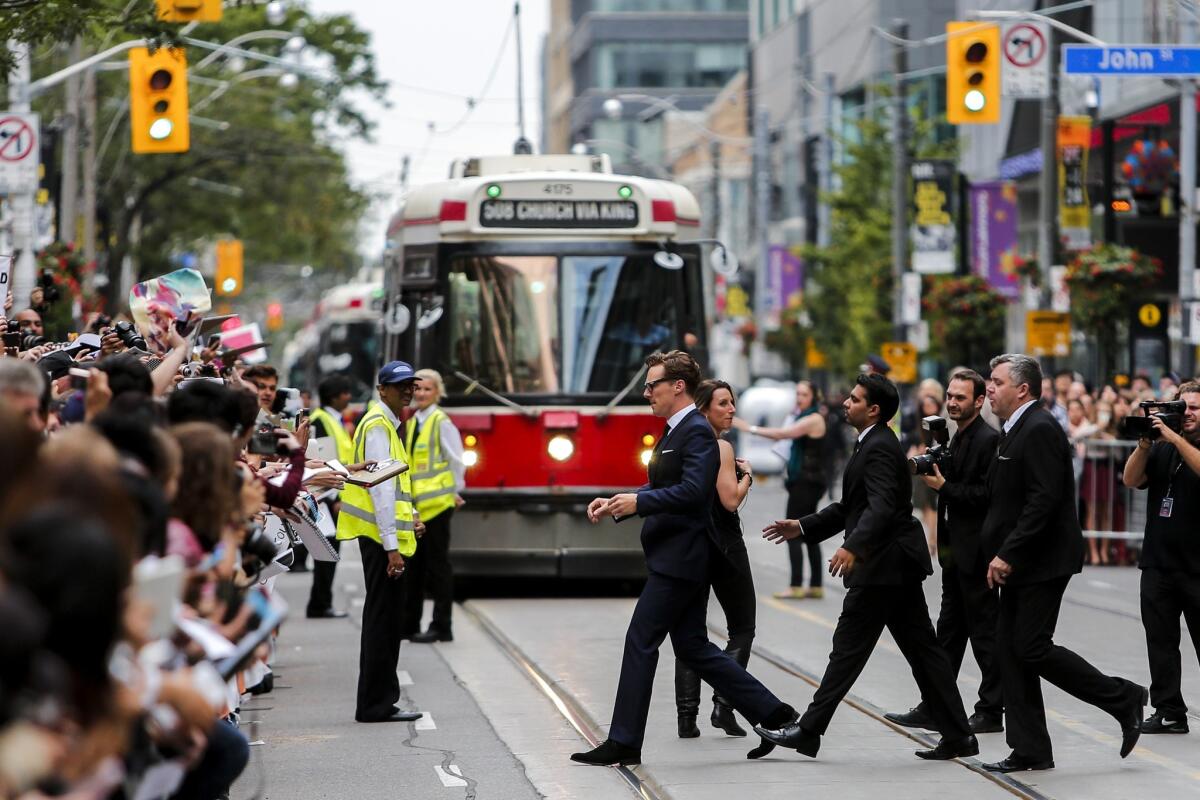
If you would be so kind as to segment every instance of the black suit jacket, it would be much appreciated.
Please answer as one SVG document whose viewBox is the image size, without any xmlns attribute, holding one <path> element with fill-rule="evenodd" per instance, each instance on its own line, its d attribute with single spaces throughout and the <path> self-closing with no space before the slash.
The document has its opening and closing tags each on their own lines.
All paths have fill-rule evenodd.
<svg viewBox="0 0 1200 800">
<path fill-rule="evenodd" d="M 943 568 L 955 568 L 963 572 L 981 574 L 987 569 L 980 542 L 980 536 L 989 506 L 988 475 L 995 458 L 999 433 L 977 415 L 970 425 L 959 429 L 950 443 L 951 458 L 943 473 L 947 480 L 939 492 L 937 534 L 939 561 Z"/>
<path fill-rule="evenodd" d="M 1023 412 L 997 452 L 989 478 L 990 502 L 981 537 L 985 558 L 989 561 L 997 555 L 1014 569 L 1006 581 L 1010 586 L 1043 582 L 1079 573 L 1083 564 L 1084 544 L 1077 513 L 1077 501 L 1070 444 L 1061 426 L 1048 411 L 1036 403 Z"/>
<path fill-rule="evenodd" d="M 699 581 L 707 580 L 712 521 L 711 513 L 720 461 L 717 441 L 707 418 L 693 410 L 661 441 L 648 466 L 649 482 L 637 491 L 637 514 L 645 519 L 640 535 L 648 570 L 667 576 Z"/>
<path fill-rule="evenodd" d="M 911 479 L 905 456 L 895 435 L 885 424 L 877 424 L 868 432 L 859 449 L 850 459 L 844 471 L 842 500 L 800 520 L 806 541 L 823 541 L 844 530 L 846 534 L 843 546 L 857 557 L 858 562 L 844 578 L 845 586 L 895 585 L 920 581 L 932 572 L 932 566 L 921 524 L 912 516 Z"/>
</svg>

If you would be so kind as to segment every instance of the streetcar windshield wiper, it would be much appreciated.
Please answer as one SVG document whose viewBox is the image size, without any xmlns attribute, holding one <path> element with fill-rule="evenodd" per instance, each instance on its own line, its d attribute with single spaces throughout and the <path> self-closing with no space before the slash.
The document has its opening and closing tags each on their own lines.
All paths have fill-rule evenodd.
<svg viewBox="0 0 1200 800">
<path fill-rule="evenodd" d="M 620 392 L 597 414 L 597 419 L 603 419 L 610 414 L 613 408 L 618 404 L 640 383 L 648 368 L 644 363 L 639 370 Z"/>
<path fill-rule="evenodd" d="M 530 418 L 537 418 L 537 412 L 510 399 L 489 388 L 478 379 L 456 370 L 453 374 L 468 384 L 463 393 L 468 393 L 477 388 L 492 399 L 509 407 Z"/>
</svg>

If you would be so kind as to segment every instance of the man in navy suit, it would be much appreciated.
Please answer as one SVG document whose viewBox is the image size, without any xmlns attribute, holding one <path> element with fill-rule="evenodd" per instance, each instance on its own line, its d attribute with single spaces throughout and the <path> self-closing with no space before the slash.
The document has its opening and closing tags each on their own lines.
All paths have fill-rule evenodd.
<svg viewBox="0 0 1200 800">
<path fill-rule="evenodd" d="M 628 628 L 609 738 L 593 750 L 571 755 L 573 761 L 592 765 L 639 764 L 660 645 L 669 635 L 676 655 L 750 721 L 781 727 L 796 717 L 794 709 L 777 698 L 742 667 L 708 639 L 705 622 L 709 586 L 711 515 L 720 460 L 716 438 L 706 418 L 696 410 L 692 397 L 700 380 L 700 368 L 688 353 L 673 351 L 649 355 L 644 393 L 655 415 L 668 421 L 649 463 L 649 482 L 635 492 L 594 499 L 588 508 L 588 517 L 594 524 L 607 515 L 618 521 L 635 514 L 644 518 L 641 539 L 649 574 Z"/>
<path fill-rule="evenodd" d="M 863 669 L 886 626 L 908 662 L 943 738 L 935 748 L 916 752 L 921 759 L 944 760 L 978 754 L 978 743 L 971 733 L 947 655 L 938 645 L 920 584 L 933 570 L 921 524 L 912 516 L 911 481 L 903 449 L 887 424 L 900 406 L 896 386 L 880 374 L 861 374 L 844 405 L 847 420 L 860 434 L 843 476 L 843 499 L 801 519 L 778 521 L 764 529 L 764 538 L 778 542 L 802 536 L 807 541 L 822 541 L 845 530 L 845 539 L 830 561 L 830 574 L 843 577 L 847 591 L 835 632 L 828 667 L 808 709 L 797 721 L 776 730 L 765 724 L 754 727 L 765 742 L 749 755 L 759 757 L 780 744 L 814 758 L 834 712 Z"/>
</svg>

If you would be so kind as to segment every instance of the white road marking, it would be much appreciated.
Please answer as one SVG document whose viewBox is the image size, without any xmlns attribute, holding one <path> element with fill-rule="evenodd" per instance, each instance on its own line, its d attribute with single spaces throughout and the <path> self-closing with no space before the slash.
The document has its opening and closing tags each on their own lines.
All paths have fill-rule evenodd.
<svg viewBox="0 0 1200 800">
<path fill-rule="evenodd" d="M 248 746 L 252 747 L 256 746 L 260 746 L 265 744 L 264 740 L 259 739 L 248 743 Z"/>
<path fill-rule="evenodd" d="M 468 786 L 467 781 L 453 774 L 450 774 L 439 765 L 433 766 L 437 775 L 445 788 L 463 788 Z M 456 765 L 450 765 L 450 769 L 457 773 L 461 774 Z"/>
<path fill-rule="evenodd" d="M 1113 584 L 1103 581 L 1093 579 L 1089 579 L 1088 584 L 1093 587 L 1101 589 L 1112 589 L 1116 588 Z"/>
<path fill-rule="evenodd" d="M 358 608 L 365 606 L 365 598 L 355 597 L 356 598 L 351 598 L 350 603 L 351 607 Z"/>
<path fill-rule="evenodd" d="M 404 686 L 411 686 L 414 682 L 409 672 L 405 670 L 398 670 L 397 673 L 399 685 Z"/>
<path fill-rule="evenodd" d="M 436 730 L 437 727 L 431 714 L 427 711 L 423 711 L 423 716 L 414 723 L 416 730 Z"/>
</svg>

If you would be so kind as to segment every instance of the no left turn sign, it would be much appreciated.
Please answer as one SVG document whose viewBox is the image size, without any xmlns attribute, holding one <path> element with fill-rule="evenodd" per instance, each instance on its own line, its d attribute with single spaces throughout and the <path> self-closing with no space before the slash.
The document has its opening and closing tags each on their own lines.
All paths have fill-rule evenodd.
<svg viewBox="0 0 1200 800">
<path fill-rule="evenodd" d="M 0 194 L 33 193 L 38 185 L 39 143 L 38 115 L 0 111 Z"/>
<path fill-rule="evenodd" d="M 1002 93 L 1005 97 L 1020 98 L 1042 98 L 1046 96 L 1049 86 L 1049 61 L 1047 57 L 1049 38 L 1047 25 L 1040 22 L 1019 22 L 1005 25 L 1002 30 L 1002 50 L 1004 54 L 1001 79 Z"/>
<path fill-rule="evenodd" d="M 1006 58 L 1010 63 L 1019 68 L 1028 68 L 1037 64 L 1045 55 L 1047 48 L 1046 36 L 1036 27 L 1028 23 L 1020 23 L 1009 28 L 1006 34 L 1004 42 L 1004 53 Z"/>
</svg>

